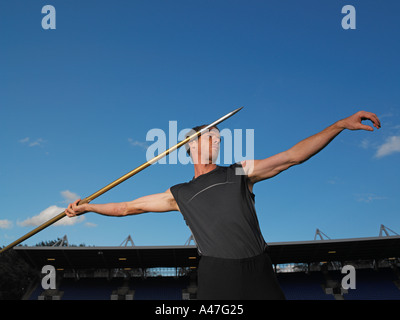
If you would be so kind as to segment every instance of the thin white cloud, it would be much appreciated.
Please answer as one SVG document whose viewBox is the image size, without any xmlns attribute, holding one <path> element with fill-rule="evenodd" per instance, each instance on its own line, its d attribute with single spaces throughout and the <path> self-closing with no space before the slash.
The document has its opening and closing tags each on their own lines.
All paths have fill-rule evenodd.
<svg viewBox="0 0 400 320">
<path fill-rule="evenodd" d="M 21 222 L 16 222 L 20 226 L 38 226 L 49 220 L 59 214 L 65 210 L 65 208 L 56 205 L 52 205 L 36 215 Z M 72 217 L 74 218 L 65 217 L 56 222 L 54 225 L 59 226 L 64 225 L 62 226 L 73 225 L 79 223 L 85 220 L 84 216 Z M 80 198 L 79 195 L 69 190 L 65 190 L 60 192 L 61 196 L 65 199 L 62 203 L 70 203 Z"/>
<path fill-rule="evenodd" d="M 131 146 L 140 147 L 146 150 L 147 150 L 148 146 L 149 147 L 147 143 L 145 142 L 138 141 L 136 140 L 131 139 L 133 138 L 128 138 L 128 141 Z"/>
<path fill-rule="evenodd" d="M 360 147 L 364 149 L 368 149 L 370 147 L 370 143 L 368 139 L 363 139 L 360 144 Z"/>
<path fill-rule="evenodd" d="M 97 227 L 97 224 L 90 222 L 86 222 L 85 225 L 87 227 Z"/>
<path fill-rule="evenodd" d="M 51 219 L 59 214 L 65 210 L 65 208 L 59 207 L 55 205 L 52 205 L 39 213 L 39 214 L 25 220 L 21 222 L 17 222 L 18 225 L 23 227 L 28 226 L 38 226 Z M 76 224 L 81 222 L 85 220 L 85 216 L 78 216 L 73 218 L 65 217 L 53 224 L 56 226 L 67 226 Z"/>
<path fill-rule="evenodd" d="M 387 139 L 385 143 L 378 147 L 378 149 L 375 155 L 376 158 L 382 158 L 382 157 L 390 155 L 394 153 L 400 152 L 400 136 L 392 136 Z"/>
<path fill-rule="evenodd" d="M 31 138 L 27 137 L 18 141 L 23 144 L 25 143 L 28 143 L 30 139 Z"/>
<path fill-rule="evenodd" d="M 377 117 L 380 119 L 387 118 L 391 118 L 395 115 L 391 112 L 387 112 L 387 113 L 382 114 Z"/>
<path fill-rule="evenodd" d="M 8 229 L 12 227 L 12 221 L 8 220 L 4 219 L 6 220 L 0 220 L 0 229 Z"/>
<path fill-rule="evenodd" d="M 80 196 L 77 194 L 68 190 L 64 190 L 66 191 L 61 191 L 61 194 L 64 199 L 63 203 L 68 203 L 68 204 L 77 200 L 80 199 Z"/>
<path fill-rule="evenodd" d="M 41 146 L 44 141 L 44 140 L 40 138 L 38 139 L 37 139 L 34 141 L 30 143 L 29 142 L 29 147 L 40 146 Z"/>
<path fill-rule="evenodd" d="M 371 193 L 366 193 L 364 194 L 356 194 L 355 196 L 357 201 L 360 202 L 370 203 L 370 202 L 378 200 L 383 200 L 387 199 L 387 197 L 381 196 Z"/>
<path fill-rule="evenodd" d="M 31 140 L 31 138 L 29 137 L 27 137 L 20 140 L 19 139 L 19 143 L 29 146 L 29 147 L 42 146 L 45 141 L 41 138 L 39 138 L 35 140 Z"/>
<path fill-rule="evenodd" d="M 330 179 L 326 182 L 329 184 L 334 185 L 340 182 L 340 179 L 338 177 L 334 177 Z"/>
</svg>

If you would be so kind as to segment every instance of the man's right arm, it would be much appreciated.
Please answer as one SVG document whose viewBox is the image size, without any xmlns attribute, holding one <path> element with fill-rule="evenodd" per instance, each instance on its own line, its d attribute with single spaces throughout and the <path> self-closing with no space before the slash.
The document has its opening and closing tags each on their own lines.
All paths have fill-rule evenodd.
<svg viewBox="0 0 400 320">
<path fill-rule="evenodd" d="M 79 199 L 73 203 L 71 203 L 65 211 L 67 216 L 71 217 L 88 212 L 93 212 L 108 216 L 114 216 L 118 217 L 139 214 L 149 212 L 158 212 L 179 211 L 179 208 L 170 190 L 169 189 L 163 193 L 160 193 L 141 197 L 129 202 L 98 204 L 91 204 L 89 203 L 77 206 Z"/>
</svg>

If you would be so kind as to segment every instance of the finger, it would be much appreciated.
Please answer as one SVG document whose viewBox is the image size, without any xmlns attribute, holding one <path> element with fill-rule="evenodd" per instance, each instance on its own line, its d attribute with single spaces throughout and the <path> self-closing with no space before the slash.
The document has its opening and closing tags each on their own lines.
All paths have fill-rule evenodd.
<svg viewBox="0 0 400 320">
<path fill-rule="evenodd" d="M 78 200 L 74 202 L 69 204 L 67 210 L 66 208 L 66 212 L 70 215 L 68 216 L 72 217 L 76 216 L 76 207 L 75 203 L 80 200 Z"/>
<path fill-rule="evenodd" d="M 374 131 L 374 129 L 370 126 L 362 124 L 361 124 L 359 128 L 363 130 L 372 131 Z"/>
<path fill-rule="evenodd" d="M 376 114 L 373 114 L 373 118 L 375 119 L 374 126 L 376 123 L 376 128 L 378 128 L 378 130 L 381 126 L 380 120 L 379 119 Z"/>
<path fill-rule="evenodd" d="M 74 216 L 74 212 L 69 208 L 68 207 L 65 211 L 65 213 L 68 215 L 66 216 L 73 217 Z"/>
<path fill-rule="evenodd" d="M 73 201 L 72 207 L 75 212 L 78 206 L 78 204 L 81 199 L 76 200 L 74 203 Z"/>
<path fill-rule="evenodd" d="M 380 121 L 376 114 L 369 112 L 365 112 L 362 116 L 362 120 L 370 120 L 377 129 L 379 129 L 381 126 Z"/>
<path fill-rule="evenodd" d="M 68 210 L 68 212 L 72 212 L 73 211 L 72 208 L 72 203 L 70 203 L 67 208 L 66 210 Z"/>
</svg>

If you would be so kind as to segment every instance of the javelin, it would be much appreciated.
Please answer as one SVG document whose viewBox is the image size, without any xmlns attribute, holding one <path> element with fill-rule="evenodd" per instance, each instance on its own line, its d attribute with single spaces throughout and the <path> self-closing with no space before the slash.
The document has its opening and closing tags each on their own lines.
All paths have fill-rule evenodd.
<svg viewBox="0 0 400 320">
<path fill-rule="evenodd" d="M 207 130 L 213 127 L 227 119 L 232 116 L 244 107 L 241 107 L 229 113 L 210 124 L 205 127 L 199 131 L 194 133 L 190 136 L 178 143 L 174 146 L 163 152 L 131 171 L 116 180 L 84 199 L 79 201 L 78 205 L 88 203 L 136 174 L 159 160 L 173 151 L 179 148 L 193 139 L 197 137 Z M 64 211 L 36 228 L 23 236 L 2 249 L 0 253 L 4 252 L 9 249 L 15 246 L 25 240 L 56 222 L 62 218 L 67 215 Z"/>
</svg>

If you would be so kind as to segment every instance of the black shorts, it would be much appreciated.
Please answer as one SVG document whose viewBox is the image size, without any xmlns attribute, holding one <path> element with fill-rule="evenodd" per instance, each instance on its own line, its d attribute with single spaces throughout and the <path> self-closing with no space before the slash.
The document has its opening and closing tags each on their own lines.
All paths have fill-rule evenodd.
<svg viewBox="0 0 400 320">
<path fill-rule="evenodd" d="M 202 300 L 281 300 L 286 299 L 280 287 L 276 276 L 272 267 L 271 261 L 267 253 L 262 254 L 254 257 L 243 259 L 226 259 L 202 256 L 199 263 L 198 274 L 198 286 L 197 299 Z"/>
</svg>

